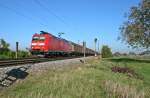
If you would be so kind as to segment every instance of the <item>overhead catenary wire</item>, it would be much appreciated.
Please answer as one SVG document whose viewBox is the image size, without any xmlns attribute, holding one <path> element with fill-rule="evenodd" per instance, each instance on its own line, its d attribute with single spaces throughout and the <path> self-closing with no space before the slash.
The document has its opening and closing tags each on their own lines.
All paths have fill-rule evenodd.
<svg viewBox="0 0 150 98">
<path fill-rule="evenodd" d="M 25 2 L 23 2 L 19 1 L 21 2 L 16 1 L 18 2 L 13 1 L 14 5 L 15 3 L 17 7 L 18 5 L 21 6 L 21 10 L 22 9 L 27 12 L 29 12 L 27 13 L 31 16 L 37 16 L 33 18 L 35 19 L 36 17 L 36 19 L 41 21 L 42 19 L 42 23 L 47 24 L 48 26 L 47 21 L 45 18 L 40 18 L 41 15 L 36 15 L 36 13 L 32 12 L 31 13 L 31 8 L 29 9 L 28 9 L 24 6 Z M 29 2 L 28 1 L 28 3 L 29 3 Z M 33 9 L 34 8 L 32 8 L 32 9 Z"/>
<path fill-rule="evenodd" d="M 36 20 L 33 18 L 20 12 L 13 8 L 12 8 L 0 3 L 0 7 L 2 7 L 11 11 L 16 14 L 25 18 L 37 24 L 41 24 L 40 25 L 45 27 L 47 26 L 43 23 L 37 20 Z"/>
<path fill-rule="evenodd" d="M 67 26 L 69 26 L 68 23 L 64 22 L 66 21 L 60 17 L 48 8 L 42 3 L 38 0 L 34 0 L 34 2 L 46 11 L 50 14 L 52 15 L 61 22 Z"/>
<path fill-rule="evenodd" d="M 55 18 L 66 26 L 68 27 L 66 28 L 70 30 L 70 31 L 74 30 L 72 31 L 77 31 L 78 30 L 77 26 L 76 29 L 74 26 L 70 25 L 71 24 L 67 22 L 62 18 L 55 13 L 49 8 L 45 5 L 48 3 L 44 3 L 44 0 L 39 1 L 41 0 L 33 0 L 36 4 L 40 6 L 43 10 L 49 13 L 49 14 L 54 16 Z M 66 31 L 65 34 L 67 34 Z M 41 1 L 42 1 L 42 2 L 41 3 Z"/>
<path fill-rule="evenodd" d="M 49 28 L 46 24 L 42 22 L 44 20 L 41 21 L 30 16 L 25 14 L 21 11 L 21 12 L 18 10 L 12 7 L 10 7 L 4 4 L 0 3 L 0 7 L 3 8 L 4 8 L 14 13 L 27 19 L 28 20 L 29 20 L 34 23 L 38 24 L 44 27 Z M 37 4 L 50 14 L 52 15 L 58 20 L 64 24 L 68 27 L 70 27 L 66 29 L 71 29 L 71 26 L 66 22 L 65 21 L 64 19 L 63 19 L 52 11 L 41 2 L 38 0 L 34 0 L 36 4 Z M 72 29 L 77 30 L 77 29 L 72 28 Z"/>
</svg>

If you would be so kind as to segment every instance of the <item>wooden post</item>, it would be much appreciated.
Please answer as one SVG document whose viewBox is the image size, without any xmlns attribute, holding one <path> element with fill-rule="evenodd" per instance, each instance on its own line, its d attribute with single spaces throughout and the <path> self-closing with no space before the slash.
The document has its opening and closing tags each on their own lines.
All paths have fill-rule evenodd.
<svg viewBox="0 0 150 98">
<path fill-rule="evenodd" d="M 95 47 L 95 56 L 97 56 L 96 49 L 97 38 L 94 39 Z"/>
<path fill-rule="evenodd" d="M 16 42 L 16 58 L 18 58 L 18 50 L 19 42 Z"/>
<path fill-rule="evenodd" d="M 83 48 L 84 58 L 86 55 L 85 56 L 86 51 L 86 42 L 83 41 Z"/>
</svg>

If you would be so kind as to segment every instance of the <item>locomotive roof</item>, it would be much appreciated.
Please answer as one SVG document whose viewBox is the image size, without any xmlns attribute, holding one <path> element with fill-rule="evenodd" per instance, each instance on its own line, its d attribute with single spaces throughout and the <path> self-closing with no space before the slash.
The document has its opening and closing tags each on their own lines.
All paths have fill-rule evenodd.
<svg viewBox="0 0 150 98">
<path fill-rule="evenodd" d="M 46 35 L 44 34 L 49 35 L 59 40 L 62 40 L 66 42 L 71 42 L 67 40 L 62 38 L 57 37 L 50 33 L 43 31 L 39 31 L 42 33 L 38 34 L 36 33 L 33 35 L 44 35 L 42 34 Z"/>
</svg>

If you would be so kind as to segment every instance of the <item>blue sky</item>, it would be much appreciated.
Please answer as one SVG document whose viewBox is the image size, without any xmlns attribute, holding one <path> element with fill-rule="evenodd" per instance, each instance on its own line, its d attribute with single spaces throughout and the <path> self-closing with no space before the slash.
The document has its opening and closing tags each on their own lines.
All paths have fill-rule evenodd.
<svg viewBox="0 0 150 98">
<path fill-rule="evenodd" d="M 133 50 L 129 48 L 124 44 L 117 40 L 117 38 L 119 34 L 119 28 L 121 24 L 125 21 L 125 17 L 124 16 L 126 12 L 128 12 L 131 6 L 136 5 L 141 1 L 139 0 L 0 0 L 0 38 L 4 38 L 6 41 L 10 43 L 11 47 L 11 49 L 15 49 L 15 41 L 19 41 L 21 50 L 27 48 L 25 47 L 30 47 L 31 38 L 34 33 L 43 30 L 43 31 L 47 31 L 57 36 L 59 31 L 60 32 L 65 32 L 65 34 L 61 36 L 68 40 L 70 40 L 77 43 L 80 42 L 80 44 L 83 40 L 87 42 L 87 46 L 91 48 L 95 47 L 94 46 L 94 38 L 98 38 L 101 47 L 103 44 L 108 45 L 112 48 L 113 52 L 118 51 L 126 52 L 130 51 L 134 51 Z"/>
</svg>

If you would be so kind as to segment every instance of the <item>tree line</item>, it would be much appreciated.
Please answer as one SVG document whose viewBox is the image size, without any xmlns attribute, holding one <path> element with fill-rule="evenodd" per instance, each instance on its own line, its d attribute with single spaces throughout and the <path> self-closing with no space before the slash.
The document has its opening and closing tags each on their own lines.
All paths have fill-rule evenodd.
<svg viewBox="0 0 150 98">
<path fill-rule="evenodd" d="M 0 59 L 13 58 L 17 57 L 16 56 L 16 52 L 10 49 L 10 44 L 5 41 L 4 39 L 0 39 Z M 21 58 L 29 57 L 30 55 L 28 51 L 19 50 L 18 53 L 18 57 Z"/>
</svg>

